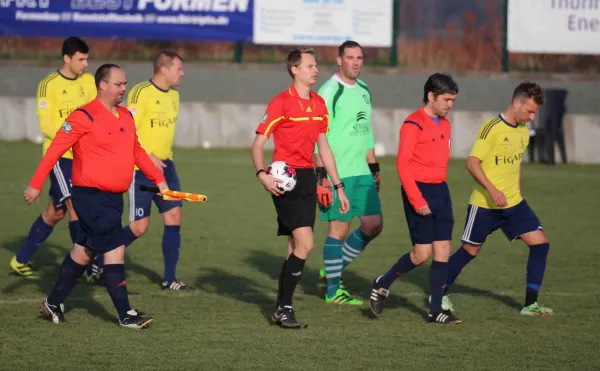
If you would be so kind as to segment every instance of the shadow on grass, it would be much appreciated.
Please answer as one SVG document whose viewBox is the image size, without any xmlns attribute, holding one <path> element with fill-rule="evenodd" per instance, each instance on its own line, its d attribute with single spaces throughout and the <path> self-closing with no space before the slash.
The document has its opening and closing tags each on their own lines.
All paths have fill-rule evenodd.
<svg viewBox="0 0 600 371">
<path fill-rule="evenodd" d="M 253 304 L 260 308 L 261 314 L 269 324 L 273 324 L 270 319 L 275 310 L 276 293 L 269 295 L 268 290 L 255 281 L 245 276 L 239 276 L 225 271 L 219 268 L 210 267 L 201 269 L 200 276 L 196 279 L 195 286 L 198 290 L 228 298 L 232 298 L 241 302 Z"/>
<path fill-rule="evenodd" d="M 510 296 L 458 283 L 460 279 L 460 276 L 455 284 L 453 284 L 449 295 L 456 294 L 487 297 L 495 300 L 509 307 L 521 310 L 522 306 L 522 303 L 520 303 Z M 395 285 L 399 285 L 404 281 L 415 285 L 422 289 L 426 296 L 425 301 L 425 305 L 429 307 L 428 298 L 430 291 L 430 263 L 426 263 L 398 279 Z"/>
<path fill-rule="evenodd" d="M 368 299 L 370 295 L 372 287 L 372 280 L 358 275 L 350 270 L 345 270 L 343 274 L 343 282 L 348 291 L 358 298 L 362 298 L 364 305 L 358 308 L 362 315 L 369 318 L 374 318 L 369 308 L 363 306 L 368 306 Z M 250 251 L 248 256 L 245 261 L 252 266 L 272 279 L 277 281 L 280 273 L 284 257 L 276 255 L 263 251 Z M 319 280 L 319 269 L 305 267 L 299 285 L 306 295 L 316 296 L 323 300 L 327 287 L 325 282 Z M 418 307 L 399 296 L 393 295 L 386 300 L 386 308 L 390 308 L 403 307 L 425 318 L 428 312 Z"/>
<path fill-rule="evenodd" d="M 40 273 L 41 279 L 37 280 L 29 280 L 17 276 L 1 289 L 3 294 L 9 294 L 18 293 L 21 288 L 35 286 L 42 295 L 47 296 L 53 288 L 56 281 L 62 260 L 71 249 L 71 245 L 60 246 L 47 241 L 36 251 L 32 261 L 33 267 Z M 103 305 L 99 303 L 94 299 L 95 287 L 90 285 L 82 278 L 77 284 L 65 302 L 65 310 L 66 314 L 73 309 L 85 309 L 90 315 L 111 323 L 118 323 L 117 317 L 106 310 Z M 24 240 L 22 237 L 2 242 L 0 246 L 15 255 L 22 245 Z M 43 299 L 39 299 L 41 304 Z"/>
</svg>

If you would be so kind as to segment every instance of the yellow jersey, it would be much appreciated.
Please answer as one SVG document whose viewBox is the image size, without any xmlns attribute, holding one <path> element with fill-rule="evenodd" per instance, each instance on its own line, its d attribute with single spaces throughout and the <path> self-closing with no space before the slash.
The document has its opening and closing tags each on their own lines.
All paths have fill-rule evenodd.
<svg viewBox="0 0 600 371">
<path fill-rule="evenodd" d="M 48 74 L 38 85 L 36 111 L 39 121 L 41 133 L 44 135 L 43 148 L 43 154 L 45 154 L 47 149 L 65 120 L 70 113 L 81 106 L 90 102 L 96 97 L 96 90 L 94 77 L 90 73 L 85 73 L 76 78 L 67 78 L 58 71 Z M 61 157 L 72 159 L 73 157 L 71 148 Z"/>
<path fill-rule="evenodd" d="M 135 120 L 138 137 L 141 145 L 148 154 L 153 154 L 161 160 L 172 160 L 173 155 L 172 150 L 175 134 L 176 123 L 179 111 L 179 92 L 173 89 L 165 90 L 158 88 L 151 80 L 137 84 L 129 93 L 127 100 L 127 106 Z"/>
<path fill-rule="evenodd" d="M 523 200 L 520 189 L 520 171 L 523 155 L 529 143 L 530 137 L 529 131 L 526 125 L 514 125 L 505 121 L 501 114 L 485 122 L 479 129 L 470 156 L 480 159 L 483 172 L 492 184 L 506 196 L 508 204 L 505 208 L 513 207 Z M 485 188 L 476 181 L 470 200 L 470 204 L 489 209 L 499 209 L 503 208 L 495 205 Z"/>
</svg>

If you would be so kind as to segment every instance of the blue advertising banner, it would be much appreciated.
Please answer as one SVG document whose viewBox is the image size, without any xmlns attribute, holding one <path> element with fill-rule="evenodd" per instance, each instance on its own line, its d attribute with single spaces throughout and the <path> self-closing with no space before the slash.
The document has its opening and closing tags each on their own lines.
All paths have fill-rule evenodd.
<svg viewBox="0 0 600 371">
<path fill-rule="evenodd" d="M 0 0 L 0 35 L 34 36 L 41 37 L 59 37 L 76 36 L 94 38 L 126 38 L 160 40 L 200 40 L 223 41 L 252 41 L 254 0 Z"/>
</svg>

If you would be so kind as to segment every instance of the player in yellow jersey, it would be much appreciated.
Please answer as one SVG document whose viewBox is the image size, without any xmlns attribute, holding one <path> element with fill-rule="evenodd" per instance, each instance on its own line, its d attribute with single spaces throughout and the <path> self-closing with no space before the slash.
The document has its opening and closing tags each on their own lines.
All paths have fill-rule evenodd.
<svg viewBox="0 0 600 371">
<path fill-rule="evenodd" d="M 84 41 L 77 37 L 70 37 L 64 40 L 62 47 L 63 64 L 56 72 L 52 72 L 39 83 L 37 93 L 37 114 L 44 139 L 43 144 L 43 154 L 47 150 L 55 135 L 67 117 L 71 112 L 95 98 L 96 90 L 94 78 L 91 74 L 87 73 L 89 47 Z M 33 254 L 52 232 L 54 226 L 65 217 L 65 208 L 69 215 L 69 227 L 71 238 L 75 240 L 79 228 L 78 219 L 71 203 L 71 186 L 72 153 L 70 149 L 57 163 L 50 175 L 49 206 L 34 222 L 20 250 L 10 262 L 10 266 L 15 273 L 29 279 L 39 279 L 38 275 L 32 268 L 30 261 Z"/>
<path fill-rule="evenodd" d="M 522 174 L 522 158 L 529 142 L 530 135 L 526 124 L 533 120 L 544 100 L 543 90 L 539 85 L 532 82 L 522 82 L 514 91 L 511 104 L 505 112 L 487 121 L 479 130 L 467 162 L 467 168 L 476 181 L 470 200 L 462 241 L 463 245 L 450 258 L 443 309 L 449 311 L 455 311 L 447 294 L 448 290 L 464 267 L 477 255 L 488 235 L 500 228 L 509 240 L 520 239 L 528 245 L 529 249 L 526 278 L 526 299 L 520 314 L 532 316 L 549 316 L 553 314 L 553 310 L 537 303 L 538 293 L 542 284 L 549 247 L 549 243 L 542 229 L 541 222 L 522 196 L 521 182 Z"/>
<path fill-rule="evenodd" d="M 154 74 L 152 78 L 133 87 L 128 94 L 127 105 L 135 120 L 139 142 L 150 156 L 154 164 L 164 173 L 170 190 L 181 190 L 180 183 L 173 161 L 173 154 L 172 150 L 179 109 L 179 93 L 172 88 L 179 85 L 184 74 L 182 58 L 174 52 L 162 51 L 156 57 L 154 63 Z M 161 288 L 171 290 L 184 290 L 190 288 L 176 278 L 176 266 L 179 256 L 180 247 L 181 201 L 164 201 L 162 197 L 152 193 L 139 191 L 138 186 L 143 185 L 153 186 L 152 182 L 140 171 L 136 168 L 134 179 L 129 190 L 129 224 L 125 229 L 127 246 L 147 232 L 152 202 L 156 204 L 164 222 L 162 249 L 164 260 L 164 277 Z M 102 266 L 101 257 L 96 264 Z"/>
</svg>

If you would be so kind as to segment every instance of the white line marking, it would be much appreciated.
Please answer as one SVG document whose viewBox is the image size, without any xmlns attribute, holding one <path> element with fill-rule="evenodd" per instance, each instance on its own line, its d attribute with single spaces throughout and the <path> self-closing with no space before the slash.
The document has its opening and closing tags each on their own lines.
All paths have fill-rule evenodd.
<svg viewBox="0 0 600 371">
<path fill-rule="evenodd" d="M 178 298 L 205 296 L 212 296 L 236 298 L 245 297 L 251 298 L 254 297 L 265 297 L 274 298 L 277 296 L 275 292 L 256 293 L 252 292 L 235 294 L 208 292 L 197 289 L 190 292 L 165 292 L 129 294 L 129 297 L 146 298 L 153 298 L 162 297 L 171 299 Z M 27 303 L 41 303 L 47 295 L 41 295 L 37 297 L 28 297 L 16 299 L 0 299 L 0 305 L 13 305 Z M 577 293 L 569 292 L 541 292 L 540 294 L 544 296 L 575 297 L 589 296 L 587 297 L 600 296 L 600 292 L 581 292 Z M 66 301 L 83 301 L 91 299 L 103 299 L 108 301 L 109 296 L 105 293 L 88 296 L 69 296 Z M 401 292 L 392 296 L 403 297 L 428 297 L 428 294 L 421 292 Z M 497 296 L 521 297 L 523 292 L 498 292 L 493 294 Z M 474 296 L 481 297 L 490 296 L 483 294 L 477 295 L 462 293 L 449 294 L 451 297 L 468 296 Z M 301 298 L 320 297 L 313 295 L 309 295 L 301 292 L 294 294 L 294 297 Z"/>
</svg>

